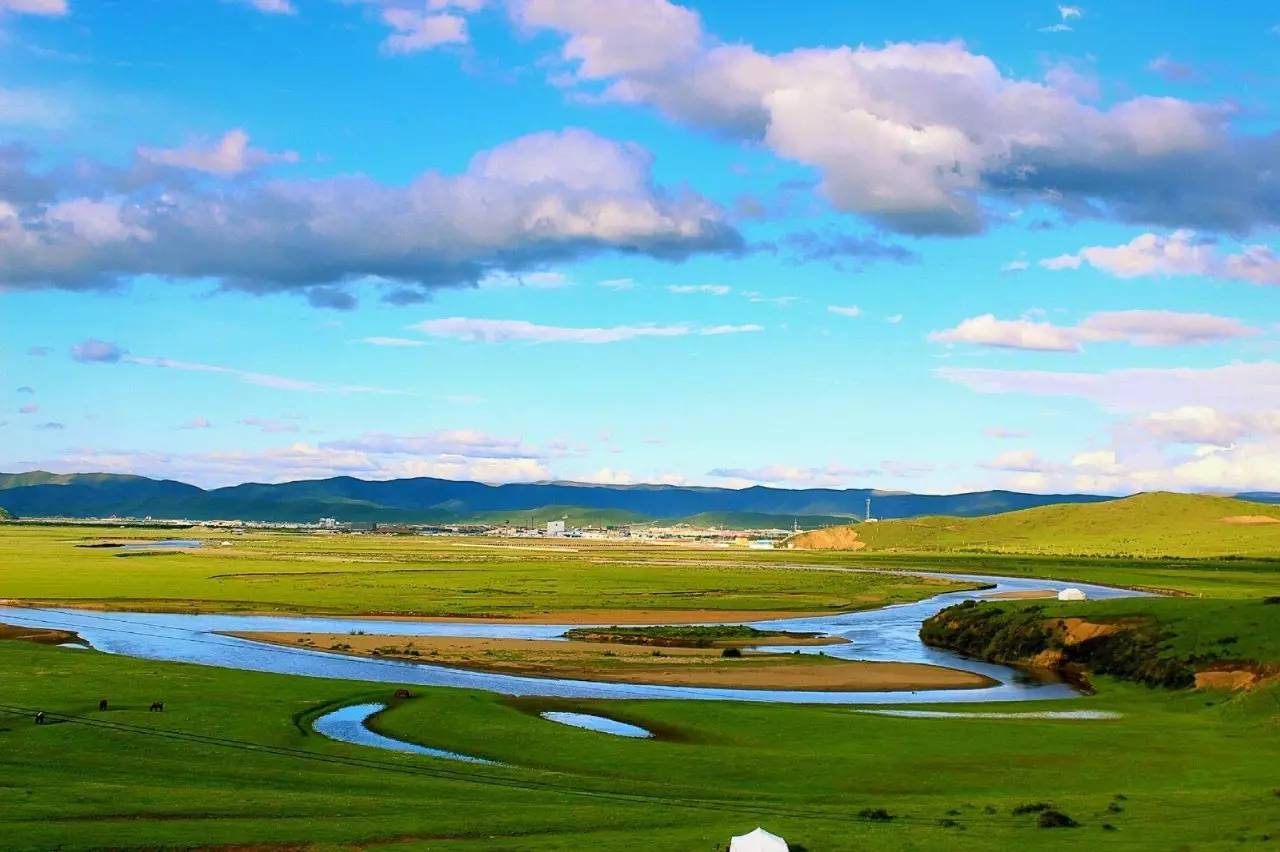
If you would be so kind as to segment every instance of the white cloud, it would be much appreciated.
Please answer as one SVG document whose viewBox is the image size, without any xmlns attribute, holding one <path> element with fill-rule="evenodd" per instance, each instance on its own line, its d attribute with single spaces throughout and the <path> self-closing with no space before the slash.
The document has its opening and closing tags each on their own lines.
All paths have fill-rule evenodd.
<svg viewBox="0 0 1280 852">
<path fill-rule="evenodd" d="M 1003 427 L 989 427 L 983 431 L 987 436 L 998 440 L 1023 439 L 1029 437 L 1027 432 L 1019 430 L 1013 430 Z"/>
<path fill-rule="evenodd" d="M 46 16 L 62 16 L 67 14 L 69 10 L 66 0 L 0 0 L 0 13 L 8 12 Z"/>
<path fill-rule="evenodd" d="M 141 147 L 137 149 L 138 156 L 152 163 L 204 172 L 223 176 L 236 175 L 274 163 L 296 163 L 299 158 L 295 151 L 272 152 L 251 146 L 249 136 L 243 129 L 237 128 L 227 132 L 215 142 L 195 142 L 179 148 L 155 148 Z"/>
<path fill-rule="evenodd" d="M 182 424 L 177 428 L 185 430 L 200 430 L 213 428 L 212 422 L 207 418 L 203 416 L 195 416 L 190 420 Z"/>
<path fill-rule="evenodd" d="M 1240 281 L 1262 285 L 1280 285 L 1280 257 L 1267 245 L 1247 245 L 1240 252 L 1223 254 L 1212 244 L 1198 241 L 1194 231 L 1181 229 L 1166 235 L 1145 232 L 1122 246 L 1087 246 L 1078 252 L 1041 260 L 1039 265 L 1054 271 L 1077 269 L 1086 264 L 1119 278 L 1201 276 Z"/>
<path fill-rule="evenodd" d="M 770 54 L 741 43 L 722 42 L 704 31 L 698 14 L 665 0 L 512 0 L 512 15 L 522 27 L 562 34 L 560 57 L 571 72 L 552 72 L 583 90 L 587 98 L 650 105 L 679 121 L 768 146 L 777 154 L 819 170 L 821 191 L 841 210 L 857 212 L 897 232 L 950 234 L 980 232 L 992 214 L 983 199 L 1031 197 L 1082 212 L 1161 220 L 1275 216 L 1261 201 L 1227 207 L 1227 197 L 1273 166 L 1234 156 L 1230 134 L 1231 107 L 1141 95 L 1100 108 L 1051 83 L 1007 77 L 991 58 L 970 52 L 960 41 L 804 48 Z M 1064 6 L 1056 29 L 1077 18 L 1078 6 Z M 1230 181 L 1207 176 L 1213 170 L 1231 172 Z M 1168 188 L 1179 183 L 1190 188 L 1179 195 Z"/>
<path fill-rule="evenodd" d="M 425 321 L 411 327 L 429 336 L 450 338 L 475 342 L 498 343 L 514 342 L 604 344 L 648 337 L 678 337 L 693 334 L 709 336 L 763 331 L 762 326 L 752 324 L 703 326 L 643 324 L 602 327 L 571 327 L 543 325 L 521 320 L 501 320 L 453 317 Z"/>
<path fill-rule="evenodd" d="M 1029 262 L 1024 259 L 1015 259 L 1004 264 L 1000 267 L 1000 271 L 1006 273 L 1012 273 L 1024 271 L 1029 268 Z"/>
<path fill-rule="evenodd" d="M 454 317 L 425 321 L 412 327 L 426 335 L 489 343 L 501 343 L 517 341 L 541 343 L 555 342 L 597 344 L 611 343 L 643 337 L 670 337 L 688 335 L 692 329 L 684 325 L 626 325 L 607 327 L 569 327 L 542 325 L 520 320 L 497 320 Z"/>
<path fill-rule="evenodd" d="M 859 317 L 862 313 L 861 307 L 851 305 L 849 306 L 829 305 L 827 309 L 829 313 L 843 316 L 853 318 Z"/>
<path fill-rule="evenodd" d="M 382 42 L 382 48 L 386 53 L 405 54 L 418 52 L 447 44 L 463 44 L 468 42 L 467 24 L 465 18 L 452 14 L 433 14 L 411 9 L 389 8 L 382 11 L 382 20 L 395 31 Z"/>
<path fill-rule="evenodd" d="M 764 331 L 764 327 L 757 324 L 742 324 L 740 325 L 717 325 L 704 327 L 698 330 L 698 334 L 705 336 L 714 336 L 730 334 L 747 333 L 754 333 Z"/>
<path fill-rule="evenodd" d="M 236 0 L 236 2 L 246 5 L 256 10 L 267 14 L 288 15 L 294 15 L 297 11 L 291 0 Z"/>
<path fill-rule="evenodd" d="M 928 338 L 934 342 L 954 344 L 963 343 L 1005 348 L 1045 351 L 1078 351 L 1081 346 L 1070 330 L 1056 327 L 1051 324 L 1022 319 L 1018 320 L 999 320 L 991 313 L 964 320 L 953 329 L 931 333 Z"/>
<path fill-rule="evenodd" d="M 597 286 L 607 289 L 618 291 L 631 290 L 637 286 L 633 278 L 616 278 L 614 279 L 608 279 L 597 282 Z"/>
<path fill-rule="evenodd" d="M 1097 312 L 1075 326 L 1064 327 L 1028 319 L 1000 320 L 990 313 L 964 320 L 955 328 L 930 334 L 929 339 L 935 342 L 976 344 L 986 346 L 1027 350 L 1076 352 L 1089 342 L 1124 342 L 1137 346 L 1177 346 L 1216 343 L 1260 334 L 1260 330 L 1235 319 L 1208 314 L 1149 310 Z"/>
<path fill-rule="evenodd" d="M 212 179 L 196 182 L 162 169 L 137 169 L 130 189 L 103 198 L 98 173 L 109 168 L 92 162 L 46 173 L 34 172 L 34 152 L 0 146 L 0 170 L 8 181 L 38 189 L 34 199 L 9 198 L 0 216 L 0 288 L 112 289 L 145 274 L 164 280 L 213 280 L 223 289 L 256 293 L 297 292 L 319 307 L 354 308 L 353 286 L 381 286 L 386 300 L 396 304 L 422 302 L 437 288 L 473 284 L 498 268 L 516 276 L 528 268 L 535 277 L 549 265 L 609 250 L 678 260 L 700 251 L 736 251 L 743 241 L 712 202 L 686 191 L 667 191 L 653 184 L 651 156 L 637 145 L 610 141 L 579 129 L 525 136 L 476 155 L 464 172 L 453 176 L 427 171 L 405 186 L 389 186 L 359 175 L 325 179 L 271 179 L 243 171 L 268 156 L 226 139 L 212 147 L 143 152 L 154 159 L 213 172 Z M 216 180 L 239 171 L 235 180 Z"/>
<path fill-rule="evenodd" d="M 724 296 L 731 292 L 731 288 L 726 285 L 715 285 L 708 284 L 704 285 L 669 285 L 666 290 L 675 294 L 704 294 L 718 296 Z"/>
</svg>

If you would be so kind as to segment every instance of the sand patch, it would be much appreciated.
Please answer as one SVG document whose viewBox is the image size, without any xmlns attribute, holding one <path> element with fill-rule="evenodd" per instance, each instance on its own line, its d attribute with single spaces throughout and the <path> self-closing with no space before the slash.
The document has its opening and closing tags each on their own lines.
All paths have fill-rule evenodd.
<svg viewBox="0 0 1280 852">
<path fill-rule="evenodd" d="M 1112 634 L 1128 628 L 1128 626 L 1120 623 L 1101 623 L 1091 622 L 1083 618 L 1073 617 L 1054 619 L 1057 627 L 1062 631 L 1063 643 L 1067 645 L 1076 645 L 1091 639 Z"/>
<path fill-rule="evenodd" d="M 1280 524 L 1280 518 L 1264 515 L 1241 515 L 1239 516 L 1230 516 L 1220 519 L 1225 523 L 1235 525 L 1251 526 L 1256 525 L 1263 525 Z"/>
<path fill-rule="evenodd" d="M 1195 688 L 1200 689 L 1226 689 L 1235 691 L 1252 688 L 1260 679 L 1257 673 L 1247 670 L 1213 670 L 1197 672 L 1195 676 Z"/>
<path fill-rule="evenodd" d="M 867 546 L 866 542 L 862 541 L 854 528 L 846 526 L 815 530 L 795 536 L 788 540 L 788 544 L 796 549 L 803 550 L 841 550 L 858 551 L 863 549 Z"/>
<path fill-rule="evenodd" d="M 981 688 L 996 685 L 995 681 L 978 674 L 924 664 L 843 660 L 817 655 L 744 651 L 740 658 L 726 658 L 716 648 L 654 648 L 611 643 L 480 638 L 353 635 L 342 633 L 238 633 L 229 634 L 246 639 L 362 656 L 372 656 L 504 674 L 627 683 L 755 689 L 834 691 L 892 691 Z"/>
</svg>

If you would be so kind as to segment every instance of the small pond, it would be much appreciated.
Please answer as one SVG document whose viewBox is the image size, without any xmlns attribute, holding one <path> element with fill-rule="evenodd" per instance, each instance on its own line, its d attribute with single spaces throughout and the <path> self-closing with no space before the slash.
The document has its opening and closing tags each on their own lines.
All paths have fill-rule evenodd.
<svg viewBox="0 0 1280 852">
<path fill-rule="evenodd" d="M 378 702 L 346 706 L 317 718 L 312 726 L 315 731 L 331 739 L 343 742 L 395 751 L 424 755 L 445 759 L 482 764 L 495 763 L 485 759 L 427 747 L 395 739 L 372 731 L 366 724 L 369 718 L 386 709 L 386 705 Z"/>
<path fill-rule="evenodd" d="M 654 735 L 646 729 L 604 717 L 582 713 L 555 711 L 549 711 L 538 714 L 546 720 L 602 733 L 631 738 L 650 738 Z"/>
</svg>

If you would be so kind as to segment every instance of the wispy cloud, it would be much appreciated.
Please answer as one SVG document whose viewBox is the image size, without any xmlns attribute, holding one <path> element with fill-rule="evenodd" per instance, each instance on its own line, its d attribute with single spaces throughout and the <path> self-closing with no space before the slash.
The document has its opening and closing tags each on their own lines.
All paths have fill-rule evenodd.
<svg viewBox="0 0 1280 852">
<path fill-rule="evenodd" d="M 862 312 L 861 308 L 853 305 L 847 306 L 829 305 L 827 309 L 829 313 L 854 318 L 861 316 Z"/>
<path fill-rule="evenodd" d="M 703 294 L 717 296 L 724 296 L 731 292 L 732 288 L 726 285 L 706 284 L 702 285 L 669 285 L 666 290 L 675 294 Z"/>
<path fill-rule="evenodd" d="M 1138 346 L 1178 346 L 1208 344 L 1257 335 L 1262 331 L 1236 319 L 1209 314 L 1150 310 L 1097 312 L 1074 326 L 1060 326 L 1023 317 L 1015 320 L 1002 320 L 989 313 L 964 320 L 954 328 L 929 334 L 930 341 L 952 344 L 962 343 L 1001 348 L 1041 351 L 1076 352 L 1091 342 L 1123 342 Z"/>
<path fill-rule="evenodd" d="M 127 355 L 120 359 L 122 363 L 177 371 L 228 376 L 247 384 L 289 391 L 316 393 L 394 395 L 412 395 L 407 391 L 364 385 L 337 384 L 298 379 L 266 373 L 210 364 L 156 357 Z"/>
<path fill-rule="evenodd" d="M 141 147 L 136 150 L 139 157 L 154 164 L 193 170 L 223 176 L 236 175 L 274 163 L 295 163 L 300 159 L 296 151 L 273 152 L 251 146 L 248 133 L 240 127 L 229 131 L 216 141 L 198 140 L 182 147 L 172 148 L 155 148 Z"/>
<path fill-rule="evenodd" d="M 686 336 L 691 334 L 717 335 L 762 331 L 762 327 L 754 324 L 740 325 L 718 325 L 699 327 L 684 324 L 674 325 L 647 324 L 600 327 L 571 327 L 543 325 L 521 320 L 500 320 L 454 317 L 425 321 L 411 327 L 430 336 L 486 343 L 504 343 L 511 342 L 605 344 L 643 338 L 665 338 Z"/>
</svg>

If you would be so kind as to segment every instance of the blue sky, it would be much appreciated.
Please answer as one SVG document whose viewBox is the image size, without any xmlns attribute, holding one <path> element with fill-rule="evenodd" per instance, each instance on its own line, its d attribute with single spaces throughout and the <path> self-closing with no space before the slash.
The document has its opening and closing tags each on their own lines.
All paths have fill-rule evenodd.
<svg viewBox="0 0 1280 852">
<path fill-rule="evenodd" d="M 1280 139 L 1275 130 L 1280 16 L 1264 2 L 1233 4 L 1229 14 L 1155 3 L 805 4 L 639 0 L 204 0 L 122 3 L 99 0 L 0 0 L 0 469 L 133 472 L 212 485 L 335 475 L 856 487 L 944 492 L 1001 486 L 1034 491 L 1280 490 L 1280 257 L 1272 251 L 1280 212 Z"/>
</svg>

